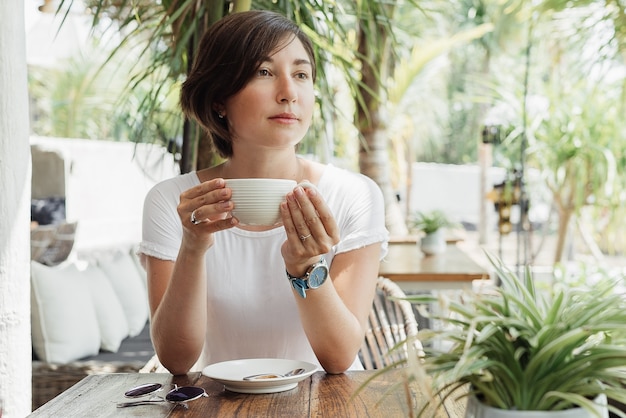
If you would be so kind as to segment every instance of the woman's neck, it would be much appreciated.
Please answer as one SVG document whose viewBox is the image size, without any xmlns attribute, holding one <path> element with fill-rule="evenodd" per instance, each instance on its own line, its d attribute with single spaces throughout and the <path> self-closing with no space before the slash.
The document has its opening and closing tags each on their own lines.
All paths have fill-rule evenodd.
<svg viewBox="0 0 626 418">
<path fill-rule="evenodd" d="M 274 159 L 263 161 L 262 159 L 254 158 L 247 159 L 233 158 L 223 163 L 219 168 L 219 177 L 228 178 L 272 178 L 291 179 L 300 182 L 306 177 L 306 171 L 305 162 L 299 157 L 293 155 L 288 158 L 280 160 Z"/>
</svg>

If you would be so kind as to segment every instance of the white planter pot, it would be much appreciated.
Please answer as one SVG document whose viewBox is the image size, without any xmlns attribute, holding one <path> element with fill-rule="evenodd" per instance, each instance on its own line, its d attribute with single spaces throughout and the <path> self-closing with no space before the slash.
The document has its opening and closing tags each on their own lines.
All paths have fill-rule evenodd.
<svg viewBox="0 0 626 418">
<path fill-rule="evenodd" d="M 473 396 L 468 398 L 467 409 L 466 408 L 465 418 L 593 418 L 597 417 L 585 409 L 581 408 L 577 408 L 559 411 L 519 411 L 499 409 L 483 405 Z M 600 395 L 594 400 L 597 405 L 596 410 L 600 413 L 600 417 L 604 418 L 608 418 L 607 399 L 605 395 Z"/>
<path fill-rule="evenodd" d="M 432 255 L 441 253 L 445 251 L 446 247 L 446 242 L 444 232 L 442 228 L 433 233 L 428 234 L 421 238 L 420 243 L 420 248 L 423 253 L 427 255 Z"/>
</svg>

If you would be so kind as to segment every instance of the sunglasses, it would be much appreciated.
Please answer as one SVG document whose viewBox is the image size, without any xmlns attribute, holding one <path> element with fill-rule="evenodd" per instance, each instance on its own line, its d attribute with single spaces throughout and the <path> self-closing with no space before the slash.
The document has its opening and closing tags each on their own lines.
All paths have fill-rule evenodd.
<svg viewBox="0 0 626 418">
<path fill-rule="evenodd" d="M 117 403 L 118 408 L 167 402 L 182 406 L 188 410 L 187 402 L 195 400 L 201 397 L 209 397 L 204 389 L 200 387 L 190 386 L 184 386 L 180 387 L 176 385 L 173 389 L 166 394 L 165 398 L 154 396 L 148 399 Z M 124 396 L 128 398 L 137 398 L 152 394 L 162 389 L 162 385 L 158 383 L 152 383 L 134 387 L 125 392 Z"/>
</svg>

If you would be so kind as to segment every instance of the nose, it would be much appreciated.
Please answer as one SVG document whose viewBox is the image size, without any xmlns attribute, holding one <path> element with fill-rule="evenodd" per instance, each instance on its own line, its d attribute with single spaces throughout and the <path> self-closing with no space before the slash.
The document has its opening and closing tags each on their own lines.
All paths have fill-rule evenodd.
<svg viewBox="0 0 626 418">
<path fill-rule="evenodd" d="M 286 103 L 295 102 L 298 96 L 296 86 L 294 81 L 289 77 L 281 77 L 278 82 L 277 97 L 277 101 L 281 103 Z"/>
</svg>

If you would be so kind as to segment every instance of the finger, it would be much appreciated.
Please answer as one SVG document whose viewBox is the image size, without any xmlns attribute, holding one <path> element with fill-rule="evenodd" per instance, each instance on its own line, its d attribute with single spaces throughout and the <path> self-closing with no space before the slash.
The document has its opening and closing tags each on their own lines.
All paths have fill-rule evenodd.
<svg viewBox="0 0 626 418">
<path fill-rule="evenodd" d="M 301 197 L 298 201 L 301 206 L 305 222 L 314 235 L 319 234 L 318 236 L 330 237 L 333 246 L 339 242 L 340 235 L 339 230 L 334 217 L 330 209 L 322 197 L 313 186 L 305 189 L 305 193 L 306 197 Z"/>
<path fill-rule="evenodd" d="M 198 221 L 225 219 L 227 215 L 233 208 L 233 204 L 230 200 L 232 195 L 231 189 L 225 187 L 225 182 L 221 179 L 214 179 L 194 187 L 182 193 L 179 208 L 181 219 L 186 215 L 192 223 L 192 213 L 194 219 Z"/>
<path fill-rule="evenodd" d="M 202 196 L 213 191 L 218 189 L 222 189 L 225 187 L 225 183 L 224 179 L 220 178 L 216 178 L 199 184 L 181 193 L 181 199 L 191 200 Z"/>
<path fill-rule="evenodd" d="M 234 207 L 233 201 L 227 200 L 204 205 L 192 210 L 189 214 L 190 220 L 193 223 L 194 218 L 198 222 L 207 222 L 216 220 L 225 219 Z"/>
<path fill-rule="evenodd" d="M 233 218 L 228 218 L 226 219 L 200 223 L 195 225 L 191 223 L 185 224 L 183 226 L 184 231 L 183 238 L 186 247 L 191 247 L 197 249 L 208 248 L 214 244 L 214 234 L 220 231 L 230 229 L 237 225 L 237 220 Z"/>
<path fill-rule="evenodd" d="M 305 237 L 313 233 L 307 224 L 304 211 L 300 202 L 305 199 L 303 199 L 304 192 L 302 188 L 298 186 L 292 192 L 287 195 L 287 203 L 295 229 L 295 231 L 298 235 L 298 237 Z M 309 207 L 309 211 L 314 210 L 310 202 L 306 199 Z"/>
<path fill-rule="evenodd" d="M 313 236 L 320 238 L 324 237 L 328 235 L 323 219 L 321 218 L 320 211 L 323 213 L 326 212 L 330 213 L 324 201 L 316 190 L 311 188 L 304 189 L 300 188 L 296 188 L 294 192 L 307 230 L 311 232 Z M 331 215 L 330 220 L 334 221 Z"/>
<path fill-rule="evenodd" d="M 205 233 L 212 233 L 231 228 L 239 223 L 237 219 L 233 217 L 229 217 L 227 218 L 218 220 L 203 222 L 196 224 L 191 224 L 190 229 L 200 232 Z"/>
<path fill-rule="evenodd" d="M 281 216 L 283 223 L 287 236 L 287 240 L 292 247 L 301 244 L 298 232 L 295 226 L 293 221 L 291 212 L 288 204 L 286 201 L 281 203 L 280 208 Z"/>
</svg>

